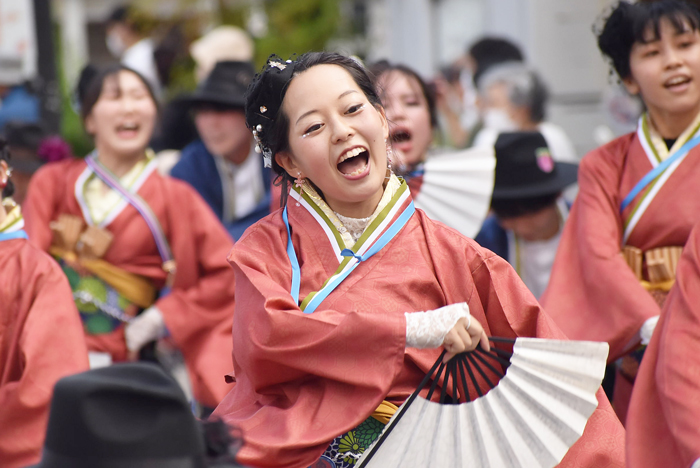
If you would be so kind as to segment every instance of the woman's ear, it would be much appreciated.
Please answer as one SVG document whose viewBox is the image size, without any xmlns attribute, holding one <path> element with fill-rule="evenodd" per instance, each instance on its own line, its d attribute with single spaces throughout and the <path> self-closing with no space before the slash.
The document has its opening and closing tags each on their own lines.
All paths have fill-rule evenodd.
<svg viewBox="0 0 700 468">
<path fill-rule="evenodd" d="M 640 88 L 639 86 L 632 76 L 631 75 L 621 80 L 623 84 L 627 90 L 631 95 L 638 95 L 640 92 Z"/>
<path fill-rule="evenodd" d="M 384 139 L 387 140 L 389 139 L 389 127 L 387 118 L 385 112 L 384 108 L 380 105 L 375 106 L 375 107 L 380 116 L 381 122 L 381 123 L 383 130 Z"/>
<path fill-rule="evenodd" d="M 294 178 L 298 176 L 301 172 L 296 164 L 292 155 L 289 151 L 281 151 L 276 153 L 274 157 L 278 165 L 282 167 L 288 174 Z"/>
</svg>

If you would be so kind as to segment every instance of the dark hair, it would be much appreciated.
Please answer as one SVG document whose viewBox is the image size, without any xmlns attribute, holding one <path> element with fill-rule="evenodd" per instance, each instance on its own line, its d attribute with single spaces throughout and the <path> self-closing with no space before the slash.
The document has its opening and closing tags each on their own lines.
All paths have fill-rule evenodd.
<svg viewBox="0 0 700 468">
<path fill-rule="evenodd" d="M 111 12 L 107 19 L 106 23 L 124 23 L 128 22 L 129 16 L 129 12 L 128 7 L 124 6 L 125 5 L 121 5 L 114 8 Z"/>
<path fill-rule="evenodd" d="M 151 86 L 147 80 L 138 72 L 122 64 L 113 64 L 104 68 L 90 71 L 84 68 L 83 73 L 88 72 L 85 78 L 81 72 L 81 83 L 79 83 L 77 91 L 80 104 L 80 111 L 82 122 L 89 116 L 102 93 L 105 81 L 109 78 L 119 74 L 122 71 L 130 72 L 136 75 L 145 86 L 150 97 L 158 109 L 158 102 Z"/>
<path fill-rule="evenodd" d="M 534 213 L 555 204 L 561 192 L 533 197 L 505 199 L 493 199 L 491 203 L 491 207 L 498 218 L 503 219 L 507 219 L 514 218 Z"/>
<path fill-rule="evenodd" d="M 282 110 L 282 104 L 290 82 L 299 74 L 317 65 L 336 65 L 342 67 L 352 78 L 373 106 L 382 106 L 381 101 L 370 76 L 364 66 L 353 59 L 337 53 L 325 52 L 309 52 L 302 55 L 297 59 L 285 61 L 274 55 L 270 56 L 262 71 L 255 76 L 246 93 L 246 125 L 255 133 L 259 148 L 265 153 L 270 152 L 272 168 L 279 177 L 276 183 L 282 185 L 282 205 L 286 204 L 286 197 L 289 185 L 293 179 L 275 160 L 275 155 L 280 152 L 289 150 L 289 120 Z"/>
<path fill-rule="evenodd" d="M 9 164 L 10 159 L 10 155 L 9 146 L 7 142 L 4 137 L 0 137 L 0 161 L 5 161 Z M 8 178 L 7 184 L 3 189 L 0 198 L 4 198 L 12 196 L 14 193 L 14 186 L 11 180 Z"/>
<path fill-rule="evenodd" d="M 476 86 L 480 78 L 488 68 L 501 63 L 514 61 L 521 62 L 524 60 L 522 52 L 516 44 L 504 38 L 492 37 L 484 37 L 471 45 L 466 53 L 474 59 L 476 67 L 473 73 L 473 81 Z"/>
<path fill-rule="evenodd" d="M 427 85 L 426 83 L 416 71 L 405 65 L 401 64 L 392 64 L 386 60 L 381 60 L 369 66 L 369 70 L 374 79 L 375 86 L 378 90 L 378 80 L 383 75 L 395 71 L 401 73 L 408 78 L 412 78 L 418 83 L 422 93 L 426 100 L 430 116 L 430 121 L 433 129 L 438 126 L 437 114 L 435 100 L 435 94 L 434 89 Z"/>
<path fill-rule="evenodd" d="M 636 43 L 646 43 L 650 40 L 659 40 L 659 23 L 662 18 L 669 20 L 678 33 L 685 31 L 688 25 L 692 31 L 700 30 L 700 10 L 695 6 L 679 0 L 665 0 L 651 3 L 641 3 L 631 4 L 621 0 L 607 18 L 603 27 L 598 36 L 598 46 L 602 53 L 609 58 L 620 79 L 628 78 L 631 74 L 629 59 L 632 47 Z M 645 36 L 650 27 L 653 34 L 651 38 Z"/>
</svg>

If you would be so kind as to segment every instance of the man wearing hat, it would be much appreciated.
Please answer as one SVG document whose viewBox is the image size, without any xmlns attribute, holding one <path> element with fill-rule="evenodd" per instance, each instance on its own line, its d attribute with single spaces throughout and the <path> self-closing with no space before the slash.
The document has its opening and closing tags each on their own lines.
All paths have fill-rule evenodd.
<svg viewBox="0 0 700 468">
<path fill-rule="evenodd" d="M 192 414 L 190 405 L 178 384 L 157 365 L 135 361 L 96 369 L 60 379 L 55 386 L 41 462 L 34 468 L 242 468 L 235 460 L 235 453 L 242 443 L 240 439 L 229 434 L 227 426 L 221 422 L 199 423 Z"/>
<path fill-rule="evenodd" d="M 535 297 L 539 298 L 547 286 L 562 230 L 570 209 L 561 196 L 562 190 L 577 181 L 577 164 L 554 162 L 544 137 L 538 132 L 500 133 L 495 145 L 496 163 L 495 183 L 491 206 L 494 214 L 485 221 L 481 231 L 475 239 L 480 245 L 493 251 L 507 260 L 516 270 Z"/>
<path fill-rule="evenodd" d="M 172 169 L 171 176 L 184 180 L 196 189 L 217 215 L 234 239 L 238 239 L 246 228 L 269 213 L 271 172 L 263 167 L 263 159 L 255 154 L 252 135 L 245 125 L 244 104 L 244 94 L 254 75 L 253 66 L 248 62 L 222 61 L 217 63 L 208 77 L 186 101 L 189 103 L 200 138 L 183 149 L 180 160 Z"/>
</svg>

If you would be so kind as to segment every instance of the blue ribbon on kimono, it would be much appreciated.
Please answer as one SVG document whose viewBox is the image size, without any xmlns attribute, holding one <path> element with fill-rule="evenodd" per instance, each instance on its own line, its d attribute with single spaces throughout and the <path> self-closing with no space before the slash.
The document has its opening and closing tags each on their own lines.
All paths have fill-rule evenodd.
<svg viewBox="0 0 700 468">
<path fill-rule="evenodd" d="M 350 249 L 343 249 L 340 254 L 344 257 L 353 257 L 358 261 L 345 270 L 321 289 L 316 294 L 304 309 L 304 313 L 309 314 L 313 313 L 320 304 L 343 280 L 347 278 L 354 269 L 362 262 L 370 258 L 378 252 L 390 242 L 407 223 L 415 211 L 415 207 L 412 201 L 401 214 L 368 250 L 364 255 L 359 255 Z M 283 211 L 283 217 L 287 230 L 288 237 L 287 252 L 292 268 L 292 283 L 290 293 L 296 302 L 299 303 L 300 274 L 300 270 L 298 261 L 291 238 L 291 232 L 288 220 L 287 207 Z"/>
</svg>

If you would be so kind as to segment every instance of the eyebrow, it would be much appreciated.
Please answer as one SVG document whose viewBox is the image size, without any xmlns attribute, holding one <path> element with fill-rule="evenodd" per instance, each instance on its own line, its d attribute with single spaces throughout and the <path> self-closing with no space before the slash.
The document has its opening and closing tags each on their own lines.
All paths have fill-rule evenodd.
<svg viewBox="0 0 700 468">
<path fill-rule="evenodd" d="M 306 112 L 299 117 L 295 123 L 296 126 L 299 122 L 301 120 L 305 117 L 318 111 L 315 109 L 313 109 L 307 112 Z M 337 99 L 339 100 L 349 94 L 359 92 L 356 90 L 350 89 L 340 94 Z"/>
</svg>

